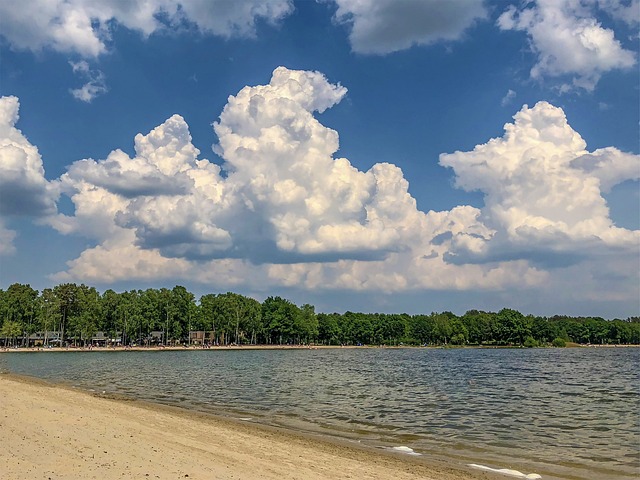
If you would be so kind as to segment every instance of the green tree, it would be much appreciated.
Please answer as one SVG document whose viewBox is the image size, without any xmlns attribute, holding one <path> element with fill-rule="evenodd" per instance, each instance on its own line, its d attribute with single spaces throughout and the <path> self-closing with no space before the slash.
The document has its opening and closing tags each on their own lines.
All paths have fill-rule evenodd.
<svg viewBox="0 0 640 480">
<path fill-rule="evenodd" d="M 39 329 L 44 332 L 44 338 L 43 342 L 45 346 L 49 344 L 50 332 L 55 331 L 56 327 L 59 323 L 60 309 L 58 302 L 58 299 L 51 288 L 45 288 L 38 299 L 39 306 L 38 313 L 38 319 Z"/>
<path fill-rule="evenodd" d="M 20 322 L 14 321 L 8 320 L 10 321 L 5 321 L 0 329 L 0 336 L 5 339 L 5 343 L 6 345 L 9 338 L 11 341 L 11 345 L 15 345 L 15 339 L 22 334 L 22 326 Z"/>
<path fill-rule="evenodd" d="M 413 338 L 423 345 L 435 343 L 434 336 L 434 328 L 435 324 L 433 316 L 425 315 L 414 315 L 411 320 L 411 334 Z"/>
<path fill-rule="evenodd" d="M 298 321 L 298 317 L 300 314 L 300 310 L 296 305 L 289 301 L 278 296 L 274 297 L 270 296 L 262 304 L 262 318 L 268 333 L 268 343 L 278 343 L 280 344 L 293 342 L 296 331 L 295 326 Z"/>
<path fill-rule="evenodd" d="M 56 297 L 59 310 L 59 314 L 60 321 L 59 330 L 61 333 L 61 339 L 64 344 L 66 341 L 66 330 L 69 318 L 73 316 L 78 307 L 78 286 L 74 283 L 66 283 L 64 284 L 58 285 L 53 288 L 53 293 Z"/>
<path fill-rule="evenodd" d="M 83 284 L 76 289 L 76 300 L 77 304 L 69 318 L 69 326 L 70 326 L 75 338 L 79 339 L 83 345 L 90 343 L 91 339 L 98 329 L 100 318 L 100 310 L 101 304 L 100 299 L 100 295 L 94 287 L 89 287 Z"/>
<path fill-rule="evenodd" d="M 315 313 L 315 309 L 312 305 L 304 304 L 300 309 L 300 313 L 296 318 L 296 322 L 294 326 L 295 332 L 298 338 L 298 343 L 310 343 L 317 338 L 319 326 L 317 317 Z"/>
<path fill-rule="evenodd" d="M 522 345 L 527 337 L 531 335 L 531 331 L 530 320 L 528 320 L 519 312 L 513 309 L 503 308 L 497 315 L 497 319 L 500 325 L 500 339 L 503 343 L 516 344 Z"/>
<path fill-rule="evenodd" d="M 21 330 L 23 341 L 23 345 L 26 344 L 29 334 L 33 333 L 37 328 L 36 319 L 38 292 L 29 285 L 15 283 L 10 285 L 6 292 L 6 309 L 7 319 L 18 324 Z"/>
<path fill-rule="evenodd" d="M 317 314 L 318 328 L 318 338 L 321 343 L 328 345 L 334 345 L 339 344 L 342 336 L 342 333 L 340 329 L 339 319 L 340 315 L 336 313 L 328 314 L 321 313 Z"/>
</svg>

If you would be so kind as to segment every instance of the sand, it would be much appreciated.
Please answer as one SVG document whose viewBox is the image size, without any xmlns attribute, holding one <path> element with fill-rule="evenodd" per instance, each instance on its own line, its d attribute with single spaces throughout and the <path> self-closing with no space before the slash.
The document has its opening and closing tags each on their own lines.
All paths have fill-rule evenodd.
<svg viewBox="0 0 640 480">
<path fill-rule="evenodd" d="M 135 401 L 107 398 L 78 390 L 51 385 L 38 380 L 0 374 L 0 479 L 15 479 L 212 479 L 395 479 L 455 480 L 499 477 L 460 466 L 356 446 L 350 443 L 324 439 L 284 430 Z"/>
</svg>

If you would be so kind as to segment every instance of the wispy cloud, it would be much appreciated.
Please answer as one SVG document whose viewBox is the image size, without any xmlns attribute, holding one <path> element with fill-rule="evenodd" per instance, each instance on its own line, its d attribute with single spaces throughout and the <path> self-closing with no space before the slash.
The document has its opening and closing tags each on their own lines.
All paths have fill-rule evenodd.
<svg viewBox="0 0 640 480">
<path fill-rule="evenodd" d="M 78 62 L 69 62 L 73 70 L 73 72 L 86 82 L 82 87 L 69 90 L 73 97 L 79 100 L 90 104 L 95 98 L 108 92 L 108 88 L 106 84 L 106 78 L 102 71 L 95 69 L 91 69 L 89 65 L 86 61 L 82 60 Z"/>
<path fill-rule="evenodd" d="M 516 92 L 513 90 L 509 89 L 501 101 L 501 106 L 505 107 L 506 106 L 512 103 L 513 100 L 516 96 Z"/>
</svg>

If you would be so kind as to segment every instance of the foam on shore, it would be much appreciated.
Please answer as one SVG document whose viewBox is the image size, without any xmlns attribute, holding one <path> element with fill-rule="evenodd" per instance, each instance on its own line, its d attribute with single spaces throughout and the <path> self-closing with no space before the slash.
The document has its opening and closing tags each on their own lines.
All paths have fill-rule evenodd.
<svg viewBox="0 0 640 480">
<path fill-rule="evenodd" d="M 541 475 L 535 473 L 525 474 L 519 471 L 511 469 L 497 469 L 482 465 L 476 464 L 468 464 L 468 466 L 478 469 L 492 472 L 514 477 L 519 478 L 523 478 L 529 480 L 537 480 L 542 478 Z"/>
<path fill-rule="evenodd" d="M 412 449 L 410 447 L 404 446 L 395 446 L 397 447 L 392 447 L 391 449 L 397 452 L 398 452 L 410 455 L 420 456 L 421 454 L 416 452 Z"/>
</svg>

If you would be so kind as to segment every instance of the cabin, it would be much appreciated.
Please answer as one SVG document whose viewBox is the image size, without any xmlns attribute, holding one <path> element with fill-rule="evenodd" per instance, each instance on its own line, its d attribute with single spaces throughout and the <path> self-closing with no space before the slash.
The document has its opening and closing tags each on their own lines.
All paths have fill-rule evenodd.
<svg viewBox="0 0 640 480">
<path fill-rule="evenodd" d="M 91 340 L 91 344 L 95 346 L 99 346 L 103 347 L 107 345 L 109 341 L 109 337 L 102 331 L 98 331 L 92 336 Z"/>
<path fill-rule="evenodd" d="M 208 344 L 210 345 L 214 343 L 214 331 L 189 331 L 189 343 L 195 345 L 203 345 Z"/>
<path fill-rule="evenodd" d="M 147 345 L 160 345 L 164 344 L 164 332 L 162 331 L 151 331 L 149 335 L 146 340 L 147 341 Z"/>
<path fill-rule="evenodd" d="M 28 337 L 27 342 L 28 346 L 43 346 L 47 345 L 58 346 L 62 343 L 61 332 L 57 331 L 40 331 L 32 333 Z"/>
</svg>

